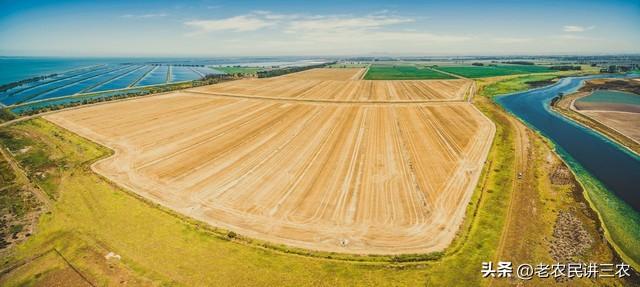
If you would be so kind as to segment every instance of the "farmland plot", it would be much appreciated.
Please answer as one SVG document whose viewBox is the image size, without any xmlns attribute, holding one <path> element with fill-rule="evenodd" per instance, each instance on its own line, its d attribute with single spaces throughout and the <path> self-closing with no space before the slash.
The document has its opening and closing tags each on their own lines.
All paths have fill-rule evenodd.
<svg viewBox="0 0 640 287">
<path fill-rule="evenodd" d="M 201 88 L 187 91 L 94 106 L 47 115 L 46 119 L 115 150 L 115 155 L 93 165 L 95 171 L 147 198 L 191 217 L 255 238 L 313 250 L 383 254 L 420 253 L 441 250 L 449 244 L 457 230 L 489 149 L 494 131 L 494 125 L 470 104 L 465 102 L 409 102 L 398 105 L 366 102 L 335 102 L 319 103 L 313 100 L 292 102 L 263 98 L 234 98 L 204 93 Z M 245 80 L 207 87 L 205 89 L 233 88 L 282 96 L 300 96 L 305 87 L 326 86 L 326 90 L 304 95 L 325 98 L 350 98 L 339 93 L 351 89 L 358 89 L 358 81 L 371 85 L 371 81 L 300 80 L 298 75 L 261 80 Z M 455 98 L 445 93 L 455 93 L 466 81 L 454 80 L 452 84 L 439 83 L 444 92 L 429 84 L 424 86 L 445 98 Z M 396 92 L 397 98 L 410 98 L 402 90 Z"/>
<path fill-rule="evenodd" d="M 363 79 L 372 80 L 404 80 L 427 79 L 452 79 L 455 77 L 435 71 L 425 67 L 405 66 L 372 65 Z"/>
<path fill-rule="evenodd" d="M 279 78 L 296 79 L 303 79 L 326 80 L 358 80 L 366 70 L 362 68 L 344 68 L 340 69 L 330 68 L 318 68 L 290 74 L 279 77 Z"/>
<path fill-rule="evenodd" d="M 378 80 L 374 81 L 364 80 L 327 80 L 305 79 L 306 76 L 286 76 L 262 79 L 251 79 L 227 82 L 216 85 L 201 87 L 193 90 L 199 92 L 232 96 L 277 98 L 286 99 L 304 99 L 326 101 L 376 101 L 380 102 L 403 101 L 457 100 L 461 100 L 471 86 L 472 81 L 466 80 L 412 80 L 390 81 Z M 348 69 L 332 69 L 338 71 Z"/>
<path fill-rule="evenodd" d="M 537 73 L 551 72 L 554 71 L 547 67 L 534 65 L 500 65 L 498 66 L 446 66 L 438 67 L 435 69 L 442 71 L 455 74 L 469 78 L 476 78 L 489 77 L 520 74 Z"/>
</svg>

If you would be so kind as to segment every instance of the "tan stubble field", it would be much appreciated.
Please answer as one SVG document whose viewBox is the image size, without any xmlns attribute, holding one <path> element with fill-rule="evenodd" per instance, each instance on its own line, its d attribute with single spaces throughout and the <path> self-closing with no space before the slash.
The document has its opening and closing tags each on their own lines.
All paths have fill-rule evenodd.
<svg viewBox="0 0 640 287">
<path fill-rule="evenodd" d="M 143 196 L 186 215 L 249 237 L 315 250 L 365 254 L 423 253 L 442 250 L 451 242 L 464 216 L 465 208 L 477 181 L 493 137 L 495 126 L 469 103 L 464 101 L 435 102 L 407 101 L 416 95 L 404 93 L 395 98 L 391 92 L 378 96 L 383 102 L 357 101 L 342 101 L 340 89 L 305 94 L 311 101 L 288 101 L 287 97 L 299 97 L 294 93 L 266 98 L 245 90 L 242 98 L 219 94 L 215 91 L 230 85 L 264 87 L 267 94 L 272 86 L 287 86 L 297 81 L 315 77 L 348 85 L 357 80 L 360 69 L 317 69 L 278 78 L 242 80 L 162 95 L 76 109 L 44 116 L 48 120 L 115 150 L 115 155 L 93 165 L 95 171 Z M 458 82 L 417 81 L 445 98 L 454 99 L 471 84 L 463 80 L 451 80 Z M 446 92 L 439 91 L 443 85 L 459 87 Z M 337 100 L 317 102 L 314 97 Z M 392 86 L 398 83 L 375 83 Z"/>
</svg>

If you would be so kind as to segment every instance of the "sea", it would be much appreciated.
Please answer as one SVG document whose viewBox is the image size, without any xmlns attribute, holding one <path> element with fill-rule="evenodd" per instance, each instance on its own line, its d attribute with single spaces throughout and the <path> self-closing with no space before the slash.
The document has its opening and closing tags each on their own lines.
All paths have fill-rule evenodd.
<svg viewBox="0 0 640 287">
<path fill-rule="evenodd" d="M 112 57 L 108 58 L 88 57 L 84 58 L 74 57 L 26 57 L 0 56 L 0 85 L 18 81 L 39 76 L 48 75 L 54 73 L 63 73 L 77 68 L 86 67 L 103 64 L 120 64 L 124 63 L 137 64 L 198 64 L 208 66 L 222 66 L 233 65 L 267 67 L 272 66 L 285 66 L 311 64 L 326 61 L 326 59 L 313 57 L 225 57 L 203 58 L 148 58 L 142 57 L 116 58 Z"/>
</svg>

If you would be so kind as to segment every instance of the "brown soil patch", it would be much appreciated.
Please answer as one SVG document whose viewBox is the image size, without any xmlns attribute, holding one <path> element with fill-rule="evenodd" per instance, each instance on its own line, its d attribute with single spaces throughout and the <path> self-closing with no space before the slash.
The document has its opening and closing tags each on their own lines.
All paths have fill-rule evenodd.
<svg viewBox="0 0 640 287">
<path fill-rule="evenodd" d="M 581 111 L 579 112 L 621 133 L 631 139 L 639 143 L 640 143 L 640 113 L 617 112 L 611 111 Z"/>
<path fill-rule="evenodd" d="M 607 103 L 601 103 L 589 102 L 577 101 L 573 103 L 577 110 L 584 111 L 588 111 L 592 110 L 599 111 L 627 112 L 636 113 L 640 113 L 640 106 L 638 105 L 625 104 Z"/>
<path fill-rule="evenodd" d="M 296 99 L 338 101 L 351 101 L 364 102 L 373 101 L 384 102 L 399 101 L 462 100 L 465 94 L 471 87 L 473 81 L 461 79 L 453 80 L 420 80 L 378 81 L 345 79 L 337 80 L 335 78 L 343 78 L 350 75 L 354 76 L 358 74 L 347 73 L 341 71 L 350 69 L 319 69 L 321 70 L 330 70 L 317 72 L 316 69 L 279 77 L 258 79 L 247 79 L 196 88 L 191 91 L 214 94 L 233 95 L 247 97 L 262 97 L 286 99 Z M 317 78 L 311 78 L 311 75 L 295 75 L 297 74 L 322 73 L 333 72 L 343 76 L 338 76 L 332 79 L 328 76 L 321 76 Z"/>
</svg>

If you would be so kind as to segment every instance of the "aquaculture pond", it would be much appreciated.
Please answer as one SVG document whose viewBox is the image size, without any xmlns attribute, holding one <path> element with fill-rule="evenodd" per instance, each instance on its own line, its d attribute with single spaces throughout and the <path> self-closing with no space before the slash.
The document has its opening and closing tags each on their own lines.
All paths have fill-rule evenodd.
<svg viewBox="0 0 640 287">
<path fill-rule="evenodd" d="M 142 80 L 141 80 L 134 86 L 143 86 L 161 84 L 166 83 L 168 79 L 169 67 L 170 66 L 164 65 L 159 65 L 161 66 L 156 66 L 156 68 L 145 76 Z"/>
<path fill-rule="evenodd" d="M 104 73 L 97 74 L 80 81 L 74 83 L 36 96 L 31 98 L 30 100 L 38 100 L 66 96 L 74 94 L 79 93 L 85 92 L 94 87 L 127 71 L 132 68 L 129 66 L 116 66 L 116 68 Z"/>
<path fill-rule="evenodd" d="M 195 72 L 191 67 L 181 66 L 172 66 L 171 69 L 171 77 L 170 82 L 177 82 L 195 80 L 201 78 L 201 75 Z"/>
<path fill-rule="evenodd" d="M 136 66 L 138 67 L 118 77 L 100 85 L 90 90 L 92 92 L 102 91 L 127 88 L 137 80 L 144 76 L 146 73 L 152 69 L 152 66 Z"/>
<path fill-rule="evenodd" d="M 98 76 L 107 73 L 111 72 L 117 68 L 116 66 L 103 66 L 99 68 L 86 71 L 78 74 L 49 81 L 44 81 L 37 85 L 22 89 L 13 93 L 8 94 L 4 97 L 1 100 L 3 104 L 8 105 L 29 101 L 43 94 L 52 92 Z"/>
<path fill-rule="evenodd" d="M 599 78 L 624 77 L 621 75 L 595 75 L 595 76 L 563 78 L 553 85 L 541 88 L 497 97 L 496 101 L 506 109 L 551 140 L 559 154 L 569 165 L 586 188 L 588 197 L 601 216 L 606 227 L 618 248 L 622 249 L 626 255 L 636 262 L 640 262 L 640 188 L 640 157 L 602 135 L 560 115 L 550 108 L 550 101 L 561 93 L 567 94 L 575 91 L 588 79 Z"/>
<path fill-rule="evenodd" d="M 594 91 L 591 95 L 581 98 L 577 101 L 582 102 L 605 103 L 627 104 L 636 105 L 640 105 L 640 95 L 628 92 L 617 91 L 609 90 L 597 90 L 599 91 Z"/>
<path fill-rule="evenodd" d="M 14 106 L 11 111 L 17 114 L 22 114 L 33 110 L 37 110 L 41 108 L 49 107 L 59 105 L 65 105 L 73 103 L 81 103 L 86 100 L 94 100 L 104 98 L 109 98 L 115 96 L 123 96 L 132 94 L 139 93 L 145 89 L 143 88 L 130 88 L 132 89 L 109 91 L 99 92 L 83 94 L 40 100 Z"/>
</svg>

